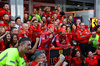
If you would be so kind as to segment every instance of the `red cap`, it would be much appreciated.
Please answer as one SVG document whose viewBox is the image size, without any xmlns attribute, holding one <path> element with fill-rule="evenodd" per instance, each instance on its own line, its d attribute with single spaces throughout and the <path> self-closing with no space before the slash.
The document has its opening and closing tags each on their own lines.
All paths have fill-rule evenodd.
<svg viewBox="0 0 100 66">
<path fill-rule="evenodd" d="M 48 27 L 48 28 L 53 27 L 55 26 L 53 24 L 49 24 Z"/>
<path fill-rule="evenodd" d="M 59 28 L 61 29 L 57 32 L 67 32 L 62 28 Z"/>
<path fill-rule="evenodd" d="M 61 32 L 65 32 L 65 30 L 63 29 L 61 29 Z"/>
</svg>

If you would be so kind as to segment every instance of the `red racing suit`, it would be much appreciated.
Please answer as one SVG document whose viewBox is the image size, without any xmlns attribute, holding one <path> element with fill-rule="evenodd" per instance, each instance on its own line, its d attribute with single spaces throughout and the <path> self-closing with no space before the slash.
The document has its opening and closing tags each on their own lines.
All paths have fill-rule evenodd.
<svg viewBox="0 0 100 66">
<path fill-rule="evenodd" d="M 45 50 L 49 48 L 49 46 L 53 46 L 54 45 L 50 44 L 52 40 L 52 38 L 50 38 L 50 34 L 53 34 L 48 31 L 45 32 L 43 32 L 40 36 L 39 47 L 38 46 L 39 50 Z"/>
<path fill-rule="evenodd" d="M 67 45 L 69 42 L 67 35 L 66 33 L 64 36 L 62 36 L 58 34 L 55 36 L 55 38 L 56 46 L 59 47 L 67 47 Z M 65 43 L 64 44 L 61 42 L 65 41 Z"/>
</svg>

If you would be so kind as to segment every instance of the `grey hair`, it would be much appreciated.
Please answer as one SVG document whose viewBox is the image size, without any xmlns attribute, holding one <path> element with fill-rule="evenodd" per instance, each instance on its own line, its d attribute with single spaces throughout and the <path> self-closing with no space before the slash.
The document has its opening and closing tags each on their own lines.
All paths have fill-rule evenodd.
<svg viewBox="0 0 100 66">
<path fill-rule="evenodd" d="M 41 50 L 42 51 L 37 51 L 34 53 L 35 54 L 31 56 L 31 61 L 35 60 L 33 61 L 35 61 L 37 57 L 40 58 L 41 57 L 41 53 L 45 53 L 45 51 Z"/>
</svg>

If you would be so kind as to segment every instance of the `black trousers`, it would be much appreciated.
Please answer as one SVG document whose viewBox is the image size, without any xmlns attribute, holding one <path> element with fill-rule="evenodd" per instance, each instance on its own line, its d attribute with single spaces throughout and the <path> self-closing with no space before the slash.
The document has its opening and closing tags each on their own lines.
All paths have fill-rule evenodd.
<svg viewBox="0 0 100 66">
<path fill-rule="evenodd" d="M 98 60 L 98 66 L 100 66 L 100 60 Z"/>
<path fill-rule="evenodd" d="M 81 43 L 79 44 L 80 48 L 81 52 L 82 52 L 83 56 L 87 57 L 87 55 L 91 48 L 90 44 L 86 43 Z"/>
</svg>

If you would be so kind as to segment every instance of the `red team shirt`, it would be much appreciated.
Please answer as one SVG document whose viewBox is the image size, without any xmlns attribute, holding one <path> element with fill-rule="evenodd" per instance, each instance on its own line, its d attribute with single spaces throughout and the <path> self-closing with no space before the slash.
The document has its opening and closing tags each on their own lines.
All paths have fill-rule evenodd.
<svg viewBox="0 0 100 66">
<path fill-rule="evenodd" d="M 66 33 L 64 36 L 62 36 L 58 34 L 57 34 L 55 38 L 56 46 L 59 47 L 67 47 L 67 45 L 69 42 L 67 35 Z M 64 44 L 60 43 L 63 41 L 67 42 Z"/>
<path fill-rule="evenodd" d="M 74 66 L 82 66 L 82 62 L 81 58 L 75 57 L 74 58 L 73 56 L 72 61 L 74 64 Z"/>
<path fill-rule="evenodd" d="M 89 38 L 91 35 L 89 30 L 88 29 L 84 29 L 82 32 L 80 29 L 77 31 L 78 35 L 77 33 L 77 38 L 80 43 L 88 43 Z M 86 36 L 86 38 L 84 37 L 82 36 Z"/>
<path fill-rule="evenodd" d="M 86 63 L 90 66 L 98 66 L 98 60 L 97 55 L 94 55 L 92 61 L 88 56 L 86 59 Z"/>
</svg>

